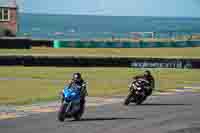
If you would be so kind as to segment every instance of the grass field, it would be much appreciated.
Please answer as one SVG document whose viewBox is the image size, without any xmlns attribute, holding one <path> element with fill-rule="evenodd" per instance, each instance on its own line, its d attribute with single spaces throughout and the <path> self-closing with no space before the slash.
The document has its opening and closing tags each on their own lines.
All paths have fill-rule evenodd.
<svg viewBox="0 0 200 133">
<path fill-rule="evenodd" d="M 90 96 L 105 96 L 120 95 L 127 94 L 128 90 L 127 89 L 129 81 L 132 76 L 140 73 L 144 70 L 140 69 L 126 68 L 68 68 L 44 67 L 0 67 L 0 104 L 28 104 L 41 101 L 45 101 L 54 100 L 58 98 L 59 91 L 61 91 L 67 80 L 71 78 L 72 73 L 77 71 L 81 72 L 88 83 L 88 90 Z M 186 83 L 191 84 L 200 82 L 199 81 L 200 70 L 191 70 L 169 69 L 152 69 L 153 74 L 156 80 L 156 91 L 168 91 L 177 87 L 184 87 L 180 84 Z"/>
<path fill-rule="evenodd" d="M 62 48 L 58 49 L 52 48 L 46 48 L 32 47 L 34 48 L 29 50 L 5 49 L 0 49 L 0 55 L 3 54 L 3 55 L 7 54 L 18 55 L 45 55 L 64 56 L 62 55 L 69 56 L 74 56 L 76 53 L 76 56 L 118 56 L 143 57 L 164 57 L 171 58 L 169 57 L 186 58 L 199 58 L 200 56 L 200 47 L 190 48 Z"/>
</svg>

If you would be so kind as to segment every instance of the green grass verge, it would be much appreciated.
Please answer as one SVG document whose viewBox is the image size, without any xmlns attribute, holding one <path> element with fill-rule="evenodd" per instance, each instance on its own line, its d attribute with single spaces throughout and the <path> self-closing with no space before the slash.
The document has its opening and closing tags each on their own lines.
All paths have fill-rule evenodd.
<svg viewBox="0 0 200 133">
<path fill-rule="evenodd" d="M 0 55 L 3 54 L 3 55 L 7 54 L 18 55 L 45 55 L 64 56 L 62 55 L 69 56 L 74 56 L 76 52 L 76 56 L 120 56 L 139 57 L 156 57 L 169 58 L 173 57 L 182 58 L 199 58 L 200 56 L 200 47 L 192 48 L 61 48 L 57 49 L 53 48 L 39 48 L 37 47 L 29 50 L 11 49 L 0 49 Z"/>
<path fill-rule="evenodd" d="M 88 90 L 90 96 L 107 96 L 120 95 L 127 94 L 128 91 L 127 88 L 129 81 L 132 76 L 137 74 L 142 73 L 143 69 L 123 68 L 67 68 L 45 67 L 0 67 L 0 92 L 0 104 L 21 104 L 19 105 L 34 103 L 34 102 L 54 100 L 58 98 L 58 94 L 62 89 L 66 82 L 66 81 L 70 79 L 73 72 L 81 72 L 88 83 Z M 170 90 L 179 87 L 184 87 L 178 84 L 186 83 L 191 84 L 200 82 L 199 81 L 200 70 L 191 70 L 169 69 L 152 69 L 153 74 L 157 82 L 156 85 L 156 90 L 161 92 Z M 3 79 L 4 78 L 9 78 L 12 80 Z"/>
</svg>

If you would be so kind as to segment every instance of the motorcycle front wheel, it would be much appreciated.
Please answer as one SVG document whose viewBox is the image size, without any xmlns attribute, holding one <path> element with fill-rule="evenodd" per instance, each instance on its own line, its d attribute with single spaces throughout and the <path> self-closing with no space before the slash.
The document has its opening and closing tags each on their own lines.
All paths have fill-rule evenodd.
<svg viewBox="0 0 200 133">
<path fill-rule="evenodd" d="M 130 103 L 132 98 L 132 94 L 130 92 L 129 94 L 126 98 L 124 102 L 124 105 L 128 106 Z"/>
<path fill-rule="evenodd" d="M 60 107 L 58 114 L 58 119 L 61 123 L 62 122 L 65 120 L 65 113 L 67 106 L 66 104 L 62 104 Z"/>
</svg>

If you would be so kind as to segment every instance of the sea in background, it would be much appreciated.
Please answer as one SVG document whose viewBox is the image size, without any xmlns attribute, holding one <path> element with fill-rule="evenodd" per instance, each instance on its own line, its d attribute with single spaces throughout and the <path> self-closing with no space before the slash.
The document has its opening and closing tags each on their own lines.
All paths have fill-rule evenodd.
<svg viewBox="0 0 200 133">
<path fill-rule="evenodd" d="M 200 18 L 186 18 L 164 17 L 142 17 L 126 16 L 101 16 L 79 15 L 55 15 L 39 14 L 35 14 L 19 13 L 19 29 L 18 36 L 23 36 L 40 39 L 85 39 L 106 38 L 117 37 L 121 38 L 125 37 L 132 38 L 135 33 L 132 32 L 158 32 L 157 37 L 165 37 L 169 36 L 164 32 L 176 32 L 176 35 L 183 35 L 196 33 L 200 33 Z M 150 35 L 146 34 L 146 38 Z M 144 36 L 145 34 L 141 35 Z"/>
</svg>

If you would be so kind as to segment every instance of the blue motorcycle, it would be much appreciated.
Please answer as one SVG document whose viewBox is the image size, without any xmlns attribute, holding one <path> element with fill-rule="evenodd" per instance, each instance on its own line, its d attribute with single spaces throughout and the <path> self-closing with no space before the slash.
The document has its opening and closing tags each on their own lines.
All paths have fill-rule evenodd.
<svg viewBox="0 0 200 133">
<path fill-rule="evenodd" d="M 80 120 L 83 114 L 84 110 L 84 105 L 82 108 L 81 103 L 81 97 L 80 86 L 70 86 L 72 87 L 66 86 L 63 90 L 61 97 L 62 99 L 61 105 L 58 113 L 58 120 L 62 122 L 66 119 L 64 118 L 74 118 L 76 120 Z"/>
</svg>

